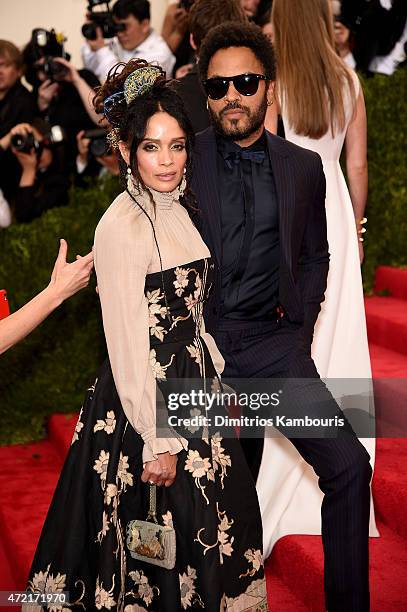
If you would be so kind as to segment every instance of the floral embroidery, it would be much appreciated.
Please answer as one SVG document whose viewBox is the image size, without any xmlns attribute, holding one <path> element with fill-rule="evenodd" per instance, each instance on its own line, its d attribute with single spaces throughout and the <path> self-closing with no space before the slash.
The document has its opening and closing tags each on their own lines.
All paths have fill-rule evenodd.
<svg viewBox="0 0 407 612">
<path fill-rule="evenodd" d="M 78 420 L 76 424 L 74 433 L 72 438 L 71 445 L 73 445 L 78 439 L 79 441 L 79 434 L 83 427 L 84 427 L 84 423 L 81 420 L 82 415 L 83 411 L 83 407 L 82 405 L 79 415 Z"/>
<path fill-rule="evenodd" d="M 193 344 L 186 347 L 192 359 L 196 360 L 195 361 L 200 367 L 201 369 L 202 359 L 200 349 L 197 339 L 195 337 Z"/>
<path fill-rule="evenodd" d="M 133 475 L 126 470 L 129 468 L 128 457 L 123 455 L 120 451 L 120 456 L 117 475 L 122 482 L 121 491 L 125 491 L 127 485 L 133 486 Z"/>
<path fill-rule="evenodd" d="M 112 585 L 111 589 L 107 592 L 103 587 L 102 581 L 99 586 L 99 575 L 96 580 L 95 601 L 95 605 L 98 610 L 100 610 L 103 608 L 111 609 L 117 605 L 113 597 L 115 575 L 113 573 L 112 580 Z"/>
<path fill-rule="evenodd" d="M 214 466 L 214 472 L 220 470 L 220 477 L 222 489 L 224 488 L 224 477 L 227 476 L 227 470 L 226 468 L 231 466 L 231 461 L 230 456 L 224 453 L 224 449 L 221 445 L 222 438 L 216 433 L 211 439 L 212 459 Z"/>
<path fill-rule="evenodd" d="M 102 540 L 106 535 L 109 529 L 110 520 L 109 520 L 108 516 L 104 510 L 103 512 L 102 523 L 102 527 L 101 531 L 98 532 L 96 540 L 97 542 L 101 543 Z"/>
<path fill-rule="evenodd" d="M 113 411 L 108 411 L 105 420 L 101 419 L 98 419 L 94 427 L 93 431 L 95 432 L 103 430 L 108 434 L 113 434 L 116 424 L 116 420 L 115 415 Z"/>
<path fill-rule="evenodd" d="M 208 505 L 209 504 L 209 500 L 205 493 L 205 486 L 201 482 L 201 478 L 206 476 L 211 467 L 210 461 L 207 457 L 202 458 L 197 450 L 190 449 L 188 452 L 188 456 L 184 468 L 185 470 L 191 472 L 192 476 L 195 480 L 195 484 L 201 491 Z"/>
<path fill-rule="evenodd" d="M 104 489 L 106 481 L 109 458 L 110 454 L 104 450 L 101 450 L 99 457 L 95 462 L 93 468 L 100 476 L 102 489 Z"/>
<path fill-rule="evenodd" d="M 195 298 L 192 294 L 184 298 L 185 306 L 186 306 L 188 310 L 193 310 L 191 309 L 195 307 L 198 302 L 198 300 L 199 299 Z"/>
<path fill-rule="evenodd" d="M 202 412 L 197 408 L 193 408 L 195 409 L 191 409 L 189 413 L 190 413 L 191 418 L 198 417 L 202 415 Z M 196 425 L 190 425 L 186 427 L 185 428 L 193 434 L 194 433 L 199 430 L 200 427 Z"/>
<path fill-rule="evenodd" d="M 175 288 L 175 292 L 178 297 L 181 297 L 183 292 L 185 288 L 188 284 L 188 275 L 191 269 L 180 268 L 182 267 L 177 267 L 175 270 L 176 279 L 173 283 Z"/>
<path fill-rule="evenodd" d="M 174 527 L 173 522 L 172 512 L 168 511 L 166 513 L 162 515 L 163 522 L 164 526 Z"/>
<path fill-rule="evenodd" d="M 159 320 L 158 316 L 164 319 L 167 315 L 167 307 L 160 304 L 159 301 L 163 299 L 164 295 L 160 293 L 160 288 L 153 291 L 148 291 L 146 295 L 148 303 L 149 317 L 149 321 L 150 335 L 156 337 L 162 342 L 166 333 L 168 333 L 163 326 L 159 325 L 158 326 Z"/>
<path fill-rule="evenodd" d="M 131 591 L 125 594 L 141 598 L 148 607 L 152 603 L 154 596 L 154 592 L 155 590 L 158 596 L 161 593 L 157 586 L 150 587 L 147 577 L 142 570 L 138 571 L 131 571 L 129 575 L 138 587 L 138 592 Z"/>
<path fill-rule="evenodd" d="M 155 378 L 159 380 L 166 380 L 166 371 L 172 363 L 175 356 L 176 355 L 172 355 L 169 363 L 165 365 L 160 364 L 156 357 L 156 353 L 155 349 L 150 349 L 150 364 L 152 368 L 153 372 Z"/>
<path fill-rule="evenodd" d="M 129 604 L 124 608 L 124 612 L 147 612 L 147 609 L 137 604 Z"/>
<path fill-rule="evenodd" d="M 249 585 L 245 592 L 234 598 L 230 598 L 225 595 L 223 596 L 219 612 L 268 612 L 268 607 L 266 587 L 266 583 L 265 579 L 258 579 Z"/>
<path fill-rule="evenodd" d="M 51 564 L 49 564 L 45 572 L 41 571 L 34 574 L 33 579 L 29 581 L 27 591 L 46 594 L 53 593 L 62 593 L 66 588 L 66 574 L 62 574 L 58 572 L 56 576 L 49 573 L 50 571 Z M 71 606 L 78 605 L 85 609 L 84 605 L 81 601 L 85 593 L 85 583 L 81 580 L 76 580 L 76 586 L 82 585 L 82 592 L 79 598 L 73 602 L 61 604 L 48 604 L 47 609 L 50 612 L 57 612 L 70 610 Z M 42 607 L 38 606 L 23 605 L 22 609 L 25 610 L 35 609 L 42 610 Z"/>
<path fill-rule="evenodd" d="M 262 566 L 262 555 L 261 550 L 257 549 L 258 550 L 252 549 L 248 549 L 244 554 L 245 557 L 252 566 L 246 573 L 239 575 L 239 578 L 250 576 L 252 577 Z"/>
<path fill-rule="evenodd" d="M 234 520 L 229 520 L 225 512 L 219 511 L 218 503 L 216 503 L 219 523 L 218 528 L 217 541 L 213 544 L 206 544 L 201 538 L 201 534 L 206 528 L 202 528 L 198 531 L 197 536 L 194 541 L 199 542 L 204 548 L 204 555 L 211 549 L 212 549 L 219 545 L 220 564 L 223 564 L 223 556 L 232 556 L 234 537 L 231 537 L 227 532 L 233 524 Z"/>
<path fill-rule="evenodd" d="M 202 286 L 202 281 L 199 274 L 196 275 L 195 286 L 196 288 L 194 292 L 194 297 L 197 301 L 198 300 L 201 294 Z"/>
<path fill-rule="evenodd" d="M 198 603 L 203 609 L 204 605 L 200 597 L 196 591 L 195 582 L 197 578 L 196 570 L 188 565 L 187 568 L 187 573 L 179 574 L 181 602 L 182 607 L 184 610 L 192 606 L 192 603 Z"/>
</svg>

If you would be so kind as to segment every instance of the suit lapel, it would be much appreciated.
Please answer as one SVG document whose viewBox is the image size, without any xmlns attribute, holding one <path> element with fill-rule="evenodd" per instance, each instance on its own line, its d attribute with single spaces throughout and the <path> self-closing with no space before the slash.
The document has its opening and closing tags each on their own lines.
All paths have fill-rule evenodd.
<svg viewBox="0 0 407 612">
<path fill-rule="evenodd" d="M 194 159 L 194 176 L 193 183 L 195 192 L 198 199 L 198 205 L 202 213 L 202 237 L 215 257 L 219 268 L 221 264 L 222 251 L 221 244 L 221 210 L 219 198 L 218 183 L 217 158 L 217 152 L 215 136 L 212 127 L 199 135 L 199 142 Z"/>
<path fill-rule="evenodd" d="M 295 209 L 295 184 L 292 167 L 290 161 L 290 157 L 281 145 L 279 138 L 267 133 L 268 150 L 270 158 L 276 188 L 279 211 L 279 228 L 280 240 L 281 264 L 291 270 L 292 266 L 292 234 L 294 226 L 293 222 Z"/>
</svg>

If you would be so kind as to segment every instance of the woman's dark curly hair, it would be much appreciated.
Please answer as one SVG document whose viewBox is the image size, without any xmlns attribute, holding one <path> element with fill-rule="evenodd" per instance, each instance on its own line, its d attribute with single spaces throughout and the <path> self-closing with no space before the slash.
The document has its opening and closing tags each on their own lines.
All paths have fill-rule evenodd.
<svg viewBox="0 0 407 612">
<path fill-rule="evenodd" d="M 187 188 L 182 199 L 182 204 L 187 208 L 195 211 L 195 199 L 189 187 L 192 173 L 192 150 L 194 142 L 194 134 L 192 126 L 186 113 L 182 100 L 174 89 L 174 81 L 166 80 L 165 73 L 161 70 L 152 88 L 145 93 L 133 99 L 128 105 L 124 99 L 114 104 L 108 114 L 108 119 L 111 124 L 111 129 L 117 129 L 120 140 L 128 144 L 130 155 L 130 165 L 133 175 L 142 188 L 147 189 L 139 173 L 137 161 L 137 149 L 145 137 L 148 120 L 158 112 L 165 112 L 176 119 L 179 125 L 186 135 L 186 150 L 187 154 L 186 173 Z M 133 59 L 126 63 L 118 63 L 110 70 L 104 84 L 96 90 L 96 95 L 93 101 L 94 108 L 99 113 L 103 113 L 104 100 L 113 94 L 123 91 L 125 79 L 133 72 L 142 67 L 151 67 L 152 65 L 141 59 Z M 119 151 L 117 151 L 120 167 L 122 180 L 126 186 L 126 165 Z"/>
<path fill-rule="evenodd" d="M 226 22 L 214 28 L 213 28 L 204 39 L 199 52 L 199 60 L 198 65 L 200 77 L 202 81 L 207 79 L 208 67 L 211 59 L 218 50 L 234 47 L 246 47 L 250 49 L 262 65 L 264 70 L 265 75 L 270 81 L 275 81 L 275 61 L 273 47 L 270 41 L 257 25 L 249 23 Z"/>
</svg>

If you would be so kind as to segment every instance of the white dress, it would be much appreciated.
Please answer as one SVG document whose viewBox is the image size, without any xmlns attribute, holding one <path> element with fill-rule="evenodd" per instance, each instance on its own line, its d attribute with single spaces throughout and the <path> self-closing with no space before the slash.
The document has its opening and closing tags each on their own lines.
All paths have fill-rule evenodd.
<svg viewBox="0 0 407 612">
<path fill-rule="evenodd" d="M 370 388 L 371 369 L 368 345 L 359 254 L 352 203 L 340 165 L 339 160 L 347 129 L 352 116 L 352 106 L 349 95 L 345 96 L 346 124 L 343 131 L 332 136 L 330 131 L 318 140 L 296 134 L 290 127 L 282 109 L 286 139 L 300 146 L 318 152 L 322 159 L 326 182 L 326 208 L 330 263 L 327 290 L 317 322 L 312 347 L 312 355 L 321 378 L 326 379 L 361 379 L 353 383 L 359 388 Z M 291 534 L 321 534 L 321 505 L 323 496 L 318 486 L 317 478 L 312 468 L 303 460 L 290 442 L 282 437 L 266 437 L 257 486 L 263 522 L 265 558 L 269 555 L 276 541 L 281 537 Z M 375 449 L 375 438 L 361 439 L 370 455 L 373 468 Z M 371 502 L 370 536 L 378 535 Z M 361 87 L 357 76 L 353 73 L 357 96 Z M 370 414 L 373 409 L 371 400 L 368 407 Z M 325 381 L 330 389 L 332 383 Z"/>
</svg>

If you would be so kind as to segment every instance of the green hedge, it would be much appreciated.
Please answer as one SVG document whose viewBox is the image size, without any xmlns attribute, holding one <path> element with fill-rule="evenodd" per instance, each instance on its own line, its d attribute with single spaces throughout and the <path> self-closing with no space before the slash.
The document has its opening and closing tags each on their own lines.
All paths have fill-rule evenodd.
<svg viewBox="0 0 407 612">
<path fill-rule="evenodd" d="M 56 411 L 69 412 L 79 411 L 88 384 L 106 354 L 102 330 L 99 301 L 95 291 L 95 278 L 93 274 L 90 286 L 66 302 L 24 341 L 0 357 L 0 444 L 23 442 L 44 437 L 44 416 Z M 59 246 L 59 238 L 64 237 L 69 244 L 68 260 L 73 261 L 76 254 L 85 254 L 92 248 L 94 231 L 100 217 L 119 191 L 118 181 L 110 179 L 85 190 L 72 190 L 69 206 L 50 210 L 39 219 L 29 224 L 14 225 L 0 232 L 0 286 L 8 291 L 11 310 L 15 311 L 49 283 L 50 276 Z"/>
<path fill-rule="evenodd" d="M 82 291 L 63 305 L 27 339 L 0 357 L 0 444 L 19 442 L 36 439 L 44 435 L 45 416 L 55 411 L 68 412 L 78 411 L 88 384 L 106 354 L 103 337 L 99 302 L 94 290 L 94 277 L 89 288 Z M 405 179 L 407 172 L 405 151 L 406 133 L 406 70 L 401 70 L 391 77 L 378 76 L 365 82 L 364 87 L 368 116 L 369 144 L 369 170 L 368 231 L 365 246 L 364 282 L 366 290 L 371 290 L 375 268 L 380 264 L 407 265 L 406 248 L 407 241 L 406 192 Z M 91 248 L 95 226 L 106 208 L 119 190 L 117 182 L 111 179 L 86 190 L 72 190 L 70 206 L 51 210 L 31 224 L 12 226 L 6 230 L 0 230 L 0 287 L 8 290 L 11 309 L 15 311 L 30 299 L 49 282 L 49 277 L 58 249 L 59 238 L 64 237 L 69 242 L 71 260 L 77 253 L 84 254 Z"/>
<path fill-rule="evenodd" d="M 407 158 L 406 154 L 407 118 L 407 71 L 405 67 L 390 77 L 378 75 L 363 82 L 368 119 L 369 194 L 366 212 L 368 219 L 365 247 L 365 260 L 363 271 L 365 290 L 372 291 L 375 270 L 380 265 L 407 266 Z"/>
</svg>

